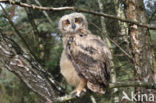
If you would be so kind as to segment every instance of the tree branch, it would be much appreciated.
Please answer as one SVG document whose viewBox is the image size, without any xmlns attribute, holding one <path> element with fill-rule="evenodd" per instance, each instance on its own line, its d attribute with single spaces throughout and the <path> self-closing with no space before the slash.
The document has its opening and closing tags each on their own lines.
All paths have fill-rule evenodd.
<svg viewBox="0 0 156 103">
<path fill-rule="evenodd" d="M 2 30 L 0 30 L 0 61 L 7 69 L 17 75 L 29 88 L 38 94 L 46 100 L 48 101 L 52 101 L 57 97 L 61 95 L 65 95 L 64 94 L 63 90 L 64 91 L 53 78 L 49 73 L 42 68 L 40 64 L 39 64 L 31 57 L 20 48 L 18 44 L 17 44 L 12 40 L 6 37 L 5 36 L 5 35 L 1 33 Z"/>
<path fill-rule="evenodd" d="M 142 82 L 130 81 L 132 82 L 124 82 L 110 83 L 108 89 L 118 88 L 125 87 L 143 87 L 149 89 L 156 89 L 156 83 L 152 83 Z M 74 99 L 75 99 L 78 97 L 72 94 L 69 95 L 67 95 L 60 97 L 57 98 L 53 101 L 54 103 L 59 102 L 63 102 L 68 101 Z M 80 96 L 84 96 L 85 94 L 84 93 Z"/>
<path fill-rule="evenodd" d="M 148 21 L 150 23 L 155 15 L 156 13 L 156 8 L 150 17 Z"/>
<path fill-rule="evenodd" d="M 127 82 L 123 82 L 111 83 L 109 85 L 109 89 L 115 88 L 128 87 L 143 87 L 149 89 L 156 89 L 156 83 L 152 82 L 154 83 L 143 82 L 131 81 Z"/>
<path fill-rule="evenodd" d="M 11 4 L 18 5 L 18 6 L 30 8 L 39 10 L 54 11 L 61 11 L 68 10 L 72 11 L 81 12 L 87 13 L 99 16 L 102 16 L 107 18 L 119 20 L 123 22 L 131 23 L 137 25 L 141 27 L 144 27 L 150 29 L 156 30 L 156 26 L 152 26 L 149 24 L 140 23 L 135 21 L 129 20 L 114 16 L 115 15 L 111 15 L 103 13 L 93 11 L 85 10 L 87 9 L 82 9 L 74 7 L 60 7 L 56 8 L 52 7 L 45 7 L 33 5 L 28 4 L 16 1 L 4 0 L 0 0 L 1 3 Z"/>
</svg>

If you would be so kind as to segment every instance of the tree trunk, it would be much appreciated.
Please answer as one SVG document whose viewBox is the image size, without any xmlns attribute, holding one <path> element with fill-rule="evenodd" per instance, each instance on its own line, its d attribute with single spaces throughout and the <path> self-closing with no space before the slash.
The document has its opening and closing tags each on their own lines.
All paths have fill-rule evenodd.
<svg viewBox="0 0 156 103">
<path fill-rule="evenodd" d="M 101 19 L 101 23 L 102 33 L 103 31 L 104 35 L 102 35 L 104 40 L 107 44 L 110 49 L 112 46 L 111 42 L 110 41 L 107 37 L 109 35 L 110 37 L 111 33 L 112 32 L 107 31 L 108 28 L 107 27 L 108 23 L 107 25 L 106 22 L 104 21 L 106 21 L 104 17 L 101 16 L 100 19 Z M 111 66 L 111 82 L 114 83 L 116 82 L 116 71 L 114 66 L 113 57 L 112 55 Z M 104 4 L 107 5 L 107 3 L 111 3 L 110 2 L 109 0 L 105 1 L 97 0 L 99 7 L 101 13 L 103 13 L 105 9 L 103 8 L 107 8 L 109 7 L 104 7 L 103 3 Z M 112 102 L 113 102 L 117 101 L 119 97 L 118 96 L 117 94 L 118 88 L 114 88 L 112 94 L 113 94 L 111 100 L 112 98 Z M 111 49 L 112 54 L 113 56 L 113 49 Z M 114 12 L 114 10 L 113 10 L 110 12 Z M 114 2 L 112 1 L 111 1 L 112 4 Z M 111 8 L 110 6 L 109 8 Z"/>
<path fill-rule="evenodd" d="M 132 47 L 133 51 L 134 59 L 133 59 L 135 67 L 135 78 L 137 81 L 152 82 L 156 82 L 155 79 L 154 74 L 155 76 L 154 63 L 154 55 L 153 51 L 151 47 L 150 40 L 150 34 L 148 29 L 146 28 L 140 27 L 136 25 L 132 24 L 130 24 L 129 27 L 129 33 L 131 40 Z M 139 22 L 143 23 L 147 23 L 147 19 L 145 13 L 145 9 L 144 5 L 143 0 L 126 0 L 125 5 L 126 3 L 126 14 L 128 19 Z M 137 93 L 151 93 L 151 92 L 145 89 L 139 88 L 136 89 Z"/>
<path fill-rule="evenodd" d="M 128 26 L 126 22 L 124 22 L 118 21 L 119 26 L 118 30 L 119 29 L 118 31 L 120 32 L 118 33 L 119 35 L 122 39 L 118 39 L 121 40 L 120 43 L 121 41 L 124 42 L 125 45 L 126 43 L 125 48 L 127 49 L 127 53 L 128 51 L 130 55 L 131 53 L 131 51 L 129 47 L 130 42 L 129 44 L 128 31 Z M 120 0 L 114 0 L 115 9 L 117 17 L 119 17 L 125 19 L 126 19 L 124 9 Z"/>
</svg>

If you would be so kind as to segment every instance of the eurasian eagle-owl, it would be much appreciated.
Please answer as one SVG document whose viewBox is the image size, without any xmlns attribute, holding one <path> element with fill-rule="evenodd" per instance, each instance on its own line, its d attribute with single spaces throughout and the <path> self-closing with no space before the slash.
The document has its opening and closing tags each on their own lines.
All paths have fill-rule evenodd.
<svg viewBox="0 0 156 103">
<path fill-rule="evenodd" d="M 72 92 L 75 93 L 79 96 L 82 91 L 86 91 L 85 87 L 86 88 L 90 89 L 91 91 L 104 94 L 105 90 L 108 85 L 110 78 L 110 69 L 111 57 L 111 53 L 107 45 L 97 36 L 92 34 L 88 29 L 88 24 L 86 19 L 84 15 L 80 13 L 72 13 L 62 17 L 59 22 L 59 29 L 62 33 L 63 39 L 63 44 L 64 50 L 63 50 L 60 62 L 60 66 L 62 75 L 64 76 L 67 82 L 71 85 L 76 87 L 76 89 Z"/>
</svg>

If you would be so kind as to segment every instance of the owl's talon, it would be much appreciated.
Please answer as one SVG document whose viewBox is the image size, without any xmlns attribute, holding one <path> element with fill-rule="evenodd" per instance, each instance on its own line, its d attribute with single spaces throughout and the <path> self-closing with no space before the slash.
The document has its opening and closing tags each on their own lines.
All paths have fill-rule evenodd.
<svg viewBox="0 0 156 103">
<path fill-rule="evenodd" d="M 84 92 L 86 92 L 86 88 L 82 88 L 84 89 L 77 90 L 77 89 L 71 92 L 71 94 L 75 94 L 77 97 L 81 97 L 79 96 Z"/>
</svg>

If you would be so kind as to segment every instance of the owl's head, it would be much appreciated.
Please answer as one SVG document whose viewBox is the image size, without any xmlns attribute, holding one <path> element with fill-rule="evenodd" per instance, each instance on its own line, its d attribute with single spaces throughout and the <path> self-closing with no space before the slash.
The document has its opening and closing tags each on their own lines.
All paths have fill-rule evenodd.
<svg viewBox="0 0 156 103">
<path fill-rule="evenodd" d="M 70 34 L 78 32 L 79 30 L 86 29 L 88 28 L 88 24 L 86 19 L 84 15 L 80 13 L 73 13 L 66 15 L 61 18 L 59 22 L 59 30 L 64 34 L 69 33 Z"/>
</svg>

